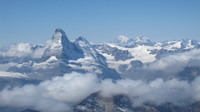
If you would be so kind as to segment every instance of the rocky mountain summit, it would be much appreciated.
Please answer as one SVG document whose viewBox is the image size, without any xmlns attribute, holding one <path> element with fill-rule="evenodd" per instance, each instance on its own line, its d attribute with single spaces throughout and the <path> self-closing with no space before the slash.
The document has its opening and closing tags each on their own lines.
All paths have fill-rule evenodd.
<svg viewBox="0 0 200 112">
<path fill-rule="evenodd" d="M 83 36 L 79 37 L 73 41 L 70 40 L 62 29 L 57 28 L 54 33 L 51 39 L 44 45 L 35 45 L 27 43 L 21 43 L 13 45 L 8 48 L 0 48 L 0 100 L 5 101 L 7 103 L 0 102 L 0 111 L 10 112 L 14 112 L 15 110 L 23 112 L 37 112 L 46 110 L 40 107 L 34 105 L 39 103 L 34 99 L 33 105 L 31 100 L 26 100 L 32 98 L 31 94 L 35 99 L 37 95 L 42 98 L 42 102 L 51 103 L 52 107 L 59 105 L 57 109 L 61 107 L 75 112 L 199 112 L 200 110 L 198 82 L 200 74 L 200 41 L 187 39 L 161 42 L 153 42 L 148 38 L 144 36 L 139 36 L 134 39 L 131 39 L 123 35 L 116 38 L 112 42 L 97 44 L 91 43 Z M 166 100 L 167 102 L 155 104 L 157 103 L 149 101 L 151 95 L 155 97 L 156 94 L 165 96 L 160 100 Z M 22 100 L 16 99 L 10 104 L 6 93 L 10 93 L 8 97 L 16 98 L 15 95 L 20 97 L 23 95 L 27 98 L 22 98 L 24 102 L 20 104 L 14 103 Z M 139 98 L 141 94 L 148 100 L 140 105 L 134 105 L 135 99 Z M 186 105 L 177 105 L 174 99 L 179 98 L 182 100 L 178 101 L 183 103 L 181 96 L 186 97 Z M 108 97 L 101 95 L 101 91 L 114 93 Z M 75 97 L 75 101 L 71 100 L 71 96 L 76 95 L 78 91 L 82 93 Z M 88 87 L 82 87 L 84 80 Z M 178 95 L 179 91 L 183 91 L 183 94 Z M 82 90 L 84 88 L 88 89 L 88 91 Z M 62 90 L 63 88 L 67 88 L 67 90 Z M 72 93 L 67 93 L 71 90 L 72 90 Z M 86 80 L 84 78 L 92 78 Z M 71 81 L 75 83 L 67 83 Z M 177 96 L 172 98 L 169 96 Z M 152 99 L 156 101 L 160 99 Z M 23 94 L 19 91 L 25 92 Z M 82 77 L 80 79 L 80 73 Z M 195 93 L 187 92 L 191 91 Z M 57 112 L 55 110 L 51 112 Z"/>
</svg>

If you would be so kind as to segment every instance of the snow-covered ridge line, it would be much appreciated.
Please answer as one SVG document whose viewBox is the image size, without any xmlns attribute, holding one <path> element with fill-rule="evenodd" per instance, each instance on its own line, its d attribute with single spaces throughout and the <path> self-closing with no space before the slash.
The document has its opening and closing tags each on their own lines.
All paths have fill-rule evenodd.
<svg viewBox="0 0 200 112">
<path fill-rule="evenodd" d="M 143 36 L 139 36 L 134 40 L 122 35 L 116 38 L 113 42 L 109 43 L 97 44 L 92 44 L 85 39 L 84 37 L 80 37 L 72 41 L 69 40 L 65 32 L 61 29 L 56 29 L 52 37 L 52 40 L 48 41 L 45 45 L 33 45 L 26 43 L 21 43 L 11 47 L 7 50 L 0 51 L 0 68 L 7 68 L 7 69 L 3 71 L 9 71 L 23 73 L 27 74 L 32 78 L 37 79 L 43 77 L 42 79 L 53 77 L 55 75 L 61 75 L 65 73 L 74 71 L 78 71 L 82 73 L 90 72 L 94 72 L 104 78 L 107 77 L 118 77 L 122 73 L 132 68 L 145 64 L 152 63 L 163 56 L 172 54 L 186 52 L 193 49 L 200 48 L 200 42 L 194 40 L 184 39 L 186 40 L 161 42 L 159 43 L 153 42 L 148 38 Z M 1 63 L 5 65 L 9 62 L 10 63 L 15 63 L 15 65 L 4 66 L 1 67 Z M 52 73 L 51 71 L 56 71 L 57 74 Z M 116 74 L 112 76 L 108 76 L 111 74 Z M 48 70 L 48 75 L 45 75 Z"/>
</svg>

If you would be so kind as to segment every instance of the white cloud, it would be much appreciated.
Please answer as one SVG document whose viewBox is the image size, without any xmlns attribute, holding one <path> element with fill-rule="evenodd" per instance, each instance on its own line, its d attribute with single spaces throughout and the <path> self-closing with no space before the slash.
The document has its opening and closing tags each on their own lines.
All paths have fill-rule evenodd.
<svg viewBox="0 0 200 112">
<path fill-rule="evenodd" d="M 3 52 L 2 55 L 5 56 L 12 56 L 10 57 L 15 56 L 20 57 L 27 56 L 31 53 L 32 53 L 31 47 L 30 44 L 26 43 L 19 43 L 21 44 L 14 45 L 13 44 L 7 52 Z"/>
<path fill-rule="evenodd" d="M 19 107 L 24 108 L 28 107 L 33 108 L 37 110 L 51 112 L 64 112 L 71 109 L 70 106 L 82 100 L 88 96 L 90 94 L 96 91 L 98 82 L 97 77 L 94 76 L 96 75 L 90 74 L 86 74 L 70 73 L 72 74 L 67 74 L 62 77 L 57 77 L 51 80 L 45 81 L 41 83 L 38 85 L 28 85 L 28 84 L 22 87 L 16 87 L 12 89 L 5 89 L 0 92 L 0 107 L 2 106 Z"/>
<path fill-rule="evenodd" d="M 179 105 L 184 104 L 188 104 L 195 100 L 190 99 L 195 97 L 194 96 L 193 91 L 197 90 L 195 86 L 193 90 L 193 85 L 192 85 L 186 81 L 181 81 L 177 79 L 173 79 L 171 80 L 165 81 L 162 79 L 158 79 L 154 80 L 149 83 L 139 80 L 132 80 L 126 79 L 124 80 L 120 80 L 115 83 L 111 82 L 113 81 L 106 80 L 102 82 L 101 86 L 101 91 L 102 91 L 101 95 L 107 97 L 118 94 L 125 94 L 129 96 L 132 100 L 134 105 L 136 106 L 144 103 L 148 101 L 152 102 L 156 104 L 162 104 L 160 103 L 170 102 Z M 199 93 L 200 93 L 200 91 L 196 91 Z M 200 80 L 197 82 L 200 83 Z"/>
<path fill-rule="evenodd" d="M 62 77 L 57 77 L 50 80 L 41 82 L 39 85 L 31 85 L 27 84 L 27 85 L 21 87 L 17 87 L 10 89 L 5 89 L 0 92 L 0 107 L 3 106 L 18 107 L 25 108 L 29 107 L 38 110 L 42 111 L 55 112 L 62 112 L 70 110 L 71 106 L 79 102 L 84 99 L 91 94 L 95 92 L 101 91 L 101 96 L 105 97 L 109 97 L 115 95 L 121 94 L 125 94 L 131 98 L 133 102 L 134 106 L 136 106 L 148 101 L 158 104 L 169 102 L 179 105 L 185 104 L 189 104 L 200 100 L 200 78 L 196 78 L 193 82 L 190 83 L 186 81 L 181 81 L 177 79 L 173 79 L 165 81 L 162 79 L 157 79 L 152 81 L 148 83 L 141 80 L 137 80 L 123 79 L 114 82 L 108 79 L 99 81 L 95 74 L 86 74 L 72 73 L 70 74 L 66 74 Z"/>
<path fill-rule="evenodd" d="M 24 74 L 12 72 L 0 71 L 0 77 L 7 77 L 20 78 L 27 78 L 29 77 Z"/>
<path fill-rule="evenodd" d="M 10 62 L 9 63 L 1 64 L 0 65 L 0 71 L 7 71 L 10 67 L 14 66 L 18 66 L 21 65 L 16 63 Z"/>
<path fill-rule="evenodd" d="M 146 65 L 143 67 L 145 71 L 146 70 L 150 70 L 152 71 L 159 70 L 163 71 L 168 74 L 177 73 L 184 69 L 187 66 L 200 66 L 199 64 L 200 60 L 200 50 L 198 49 L 190 51 L 189 52 L 181 53 L 176 54 L 167 56 L 157 60 L 156 61 Z"/>
<path fill-rule="evenodd" d="M 10 46 L 10 47 L 9 49 L 5 51 L 1 51 L 0 53 L 0 57 L 1 56 L 7 57 L 5 56 L 12 57 L 24 57 L 29 56 L 33 58 L 41 58 L 41 57 L 43 54 L 46 48 L 47 47 L 36 48 L 38 49 L 34 50 L 32 49 L 32 45 L 28 43 L 21 43 L 14 45 Z"/>
</svg>

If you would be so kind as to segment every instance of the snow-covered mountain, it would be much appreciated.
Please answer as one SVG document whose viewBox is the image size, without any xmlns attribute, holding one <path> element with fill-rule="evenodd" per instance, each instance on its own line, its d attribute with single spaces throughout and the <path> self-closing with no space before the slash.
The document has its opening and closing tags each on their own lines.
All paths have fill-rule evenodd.
<svg viewBox="0 0 200 112">
<path fill-rule="evenodd" d="M 150 82 L 159 78 L 158 84 L 163 81 L 172 79 L 185 80 L 189 82 L 195 81 L 196 78 L 200 76 L 200 42 L 195 40 L 186 39 L 182 40 L 159 42 L 153 42 L 148 38 L 143 36 L 139 36 L 135 39 L 131 39 L 125 36 L 119 36 L 112 41 L 112 42 L 100 44 L 92 44 L 83 37 L 79 37 L 73 41 L 69 40 L 66 34 L 62 29 L 58 28 L 53 35 L 51 40 L 47 41 L 47 43 L 43 45 L 35 45 L 27 43 L 20 43 L 7 48 L 0 47 L 0 90 L 6 87 L 22 86 L 28 84 L 37 85 L 44 81 L 53 79 L 54 81 L 65 75 L 63 74 L 77 72 L 83 75 L 86 73 L 91 73 L 99 79 L 94 81 L 99 84 L 104 81 L 109 92 L 109 88 L 115 87 L 114 83 L 119 82 L 123 79 L 128 79 L 128 85 L 124 85 L 128 88 L 130 85 L 131 80 L 137 80 L 134 84 L 141 81 Z M 158 105 L 145 104 L 141 107 L 132 107 L 129 97 L 123 94 L 118 94 L 117 88 L 113 93 L 117 95 L 107 98 L 103 97 L 97 93 L 89 94 L 87 95 L 88 97 L 74 105 L 74 112 L 88 112 L 93 111 L 98 112 L 108 110 L 108 112 L 117 111 L 121 112 L 136 111 L 163 112 L 162 109 L 165 109 L 165 106 L 170 106 L 177 111 L 182 110 L 185 108 L 190 109 L 190 107 L 186 107 L 176 106 L 169 103 L 157 106 Z M 192 106 L 199 103 L 199 102 L 189 105 Z M 121 90 L 126 94 L 128 94 L 125 90 Z M 117 87 L 125 86 L 119 84 Z M 98 87 L 96 91 L 101 92 Z M 49 81 L 42 83 L 44 85 Z M 78 80 L 77 86 L 80 82 Z M 151 86 L 155 83 L 149 85 Z"/>
<path fill-rule="evenodd" d="M 152 68 L 148 66 L 154 66 L 152 65 L 159 64 L 156 67 L 163 63 L 164 64 L 168 64 L 168 62 L 163 62 L 163 58 L 165 60 L 169 59 L 169 61 L 171 57 L 178 57 L 179 55 L 189 59 L 186 60 L 196 60 L 192 58 L 197 58 L 196 53 L 195 56 L 194 56 L 189 57 L 184 55 L 190 55 L 190 52 L 195 51 L 193 50 L 199 51 L 199 42 L 195 40 L 191 40 L 187 39 L 178 41 L 172 41 L 158 42 L 160 43 L 153 42 L 149 39 L 143 36 L 136 37 L 136 40 L 127 38 L 129 37 L 122 36 L 118 36 L 113 42 L 109 43 L 102 44 L 96 45 L 95 46 L 99 53 L 103 55 L 107 60 L 105 61 L 107 62 L 109 67 L 115 69 L 123 78 L 123 76 L 127 78 L 139 79 L 152 80 L 156 78 L 169 78 L 176 77 L 176 74 L 182 70 L 184 70 L 184 66 L 185 67 L 189 66 L 186 64 L 178 70 L 170 73 L 162 70 L 160 70 L 162 69 L 150 70 L 146 68 Z M 178 64 L 181 60 L 176 59 L 176 60 Z M 138 75 L 138 74 L 142 74 L 143 75 Z M 184 63 L 188 63 L 190 62 L 186 62 Z"/>
<path fill-rule="evenodd" d="M 119 36 L 118 37 L 114 39 L 113 43 L 120 46 L 127 47 L 134 47 L 135 45 L 135 44 L 134 40 L 130 39 L 127 37 L 123 35 Z"/>
<path fill-rule="evenodd" d="M 135 41 L 134 39 L 129 39 L 128 37 L 121 35 L 122 36 L 117 36 L 119 37 L 115 38 L 113 42 L 110 43 L 112 43 L 119 46 L 129 48 L 139 46 L 139 45 L 152 46 L 155 44 L 152 42 L 151 41 L 149 38 L 142 36 L 140 36 L 136 37 Z"/>
<path fill-rule="evenodd" d="M 200 45 L 198 41 L 192 40 L 187 39 L 178 41 L 168 41 L 159 43 L 153 42 L 149 39 L 147 37 L 141 36 L 136 37 L 136 39 L 130 39 L 125 36 L 119 36 L 112 41 L 114 42 L 102 44 L 91 44 L 83 37 L 77 38 L 74 42 L 70 41 L 65 33 L 61 28 L 57 28 L 54 33 L 52 38 L 47 44 L 43 45 L 33 45 L 26 43 L 21 43 L 0 51 L 0 62 L 2 66 L 0 66 L 0 70 L 6 72 L 11 72 L 16 74 L 20 73 L 31 79 L 38 80 L 42 80 L 49 79 L 55 76 L 59 76 L 65 73 L 69 73 L 74 71 L 83 73 L 92 72 L 96 73 L 99 77 L 103 78 L 108 78 L 117 79 L 122 77 L 142 78 L 137 75 L 139 73 L 148 72 L 142 68 L 150 65 L 155 62 L 161 59 L 170 55 L 174 55 L 191 51 L 195 49 L 199 49 Z M 151 77 L 155 78 L 153 74 Z"/>
<path fill-rule="evenodd" d="M 121 77 L 120 76 L 115 70 L 108 67 L 106 62 L 106 58 L 97 52 L 93 47 L 84 37 L 80 37 L 78 38 L 73 42 L 69 41 L 69 40 L 65 33 L 62 29 L 56 29 L 52 39 L 45 45 L 33 45 L 25 43 L 21 43 L 10 48 L 6 51 L 2 51 L 0 54 L 1 63 L 0 70 L 17 74 L 24 74 L 25 77 L 32 80 L 43 80 L 50 79 L 53 77 L 57 76 L 61 76 L 66 73 L 74 72 L 87 73 L 87 72 L 96 73 L 100 78 L 104 79 L 105 78 L 118 79 Z M 39 56 L 34 56 L 34 55 L 38 55 Z"/>
<path fill-rule="evenodd" d="M 45 51 L 43 55 L 43 58 L 47 58 L 47 59 L 51 57 L 51 56 L 55 56 L 58 60 L 59 59 L 76 60 L 77 59 L 85 57 L 83 56 L 83 52 L 80 47 L 75 45 L 74 43 L 69 41 L 68 38 L 65 33 L 62 29 L 56 29 L 52 39 L 50 45 Z"/>
</svg>

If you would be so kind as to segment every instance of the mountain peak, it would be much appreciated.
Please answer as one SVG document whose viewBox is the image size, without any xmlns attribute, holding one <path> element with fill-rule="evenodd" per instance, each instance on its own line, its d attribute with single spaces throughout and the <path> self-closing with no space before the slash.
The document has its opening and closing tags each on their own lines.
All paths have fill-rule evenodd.
<svg viewBox="0 0 200 112">
<path fill-rule="evenodd" d="M 125 35 L 121 35 L 119 36 L 114 39 L 114 43 L 120 46 L 127 47 L 133 47 L 135 44 L 133 40 L 128 38 L 129 37 L 123 36 Z"/>
<path fill-rule="evenodd" d="M 89 42 L 84 38 L 86 37 L 81 36 L 76 39 L 76 40 L 80 41 Z"/>
<path fill-rule="evenodd" d="M 150 39 L 142 35 L 138 35 L 140 36 L 136 37 L 136 42 L 146 42 L 150 41 Z"/>
<path fill-rule="evenodd" d="M 114 39 L 114 43 L 121 45 L 127 44 L 130 40 L 129 38 L 123 35 L 121 35 L 119 36 Z"/>
<path fill-rule="evenodd" d="M 136 44 L 141 45 L 151 45 L 149 46 L 153 45 L 153 44 L 150 39 L 144 36 L 141 35 L 135 38 L 137 39 L 135 40 Z"/>
<path fill-rule="evenodd" d="M 47 57 L 48 58 L 52 56 L 56 56 L 56 58 L 71 59 L 77 59 L 84 56 L 83 55 L 83 54 L 81 49 L 77 47 L 74 43 L 69 41 L 68 38 L 65 33 L 61 28 L 56 28 L 55 33 L 53 36 L 51 43 L 51 45 L 46 49 L 43 57 Z"/>
<path fill-rule="evenodd" d="M 73 42 L 81 46 L 82 47 L 91 46 L 91 44 L 85 39 L 86 38 L 81 36 L 79 37 Z"/>
<path fill-rule="evenodd" d="M 181 48 L 186 49 L 196 48 L 200 48 L 200 44 L 197 42 L 199 41 L 187 39 L 183 39 L 181 43 Z"/>
<path fill-rule="evenodd" d="M 129 41 L 129 38 L 123 35 L 119 35 L 121 36 L 118 36 L 115 40 L 125 43 Z"/>
<path fill-rule="evenodd" d="M 60 32 L 65 33 L 61 28 L 57 28 L 56 27 L 55 32 Z"/>
<path fill-rule="evenodd" d="M 60 28 L 56 28 L 55 32 L 53 36 L 53 39 L 52 40 L 57 43 L 63 41 L 69 41 L 67 37 L 65 32 Z"/>
<path fill-rule="evenodd" d="M 65 32 L 60 28 L 56 28 L 55 32 L 53 36 L 51 45 L 51 49 L 56 50 L 54 49 L 59 50 L 61 50 L 65 43 L 66 44 L 70 42 L 68 39 L 68 37 L 67 37 Z"/>
</svg>

